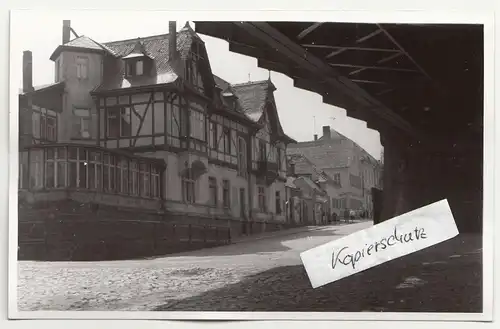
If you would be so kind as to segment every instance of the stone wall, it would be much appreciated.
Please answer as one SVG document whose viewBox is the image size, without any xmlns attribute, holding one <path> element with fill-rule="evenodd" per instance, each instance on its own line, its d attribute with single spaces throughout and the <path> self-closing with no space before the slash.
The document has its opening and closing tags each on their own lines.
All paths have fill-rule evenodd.
<svg viewBox="0 0 500 329">
<path fill-rule="evenodd" d="M 20 260 L 79 261 L 87 261 L 128 259 L 154 256 L 221 245 L 229 244 L 231 240 L 230 232 L 226 221 L 217 227 L 214 222 L 201 224 L 178 223 L 182 220 L 178 216 L 151 210 L 151 211 L 78 202 L 69 200 L 47 202 L 28 203 L 19 203 L 19 225 L 18 256 Z"/>
</svg>

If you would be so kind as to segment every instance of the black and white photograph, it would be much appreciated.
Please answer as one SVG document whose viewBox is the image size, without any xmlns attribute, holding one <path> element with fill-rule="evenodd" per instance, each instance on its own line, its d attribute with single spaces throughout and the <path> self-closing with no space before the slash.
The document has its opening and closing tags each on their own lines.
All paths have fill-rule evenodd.
<svg viewBox="0 0 500 329">
<path fill-rule="evenodd" d="M 274 314 L 359 314 L 373 318 L 389 313 L 480 315 L 491 309 L 490 286 L 485 285 L 485 262 L 492 265 L 492 251 L 484 254 L 485 241 L 492 241 L 491 215 L 485 216 L 485 154 L 493 149 L 484 140 L 492 130 L 492 110 L 485 110 L 485 23 L 465 22 L 415 21 L 342 21 L 336 16 L 329 20 L 218 20 L 208 19 L 180 20 L 173 14 L 159 11 L 131 12 L 90 11 L 44 12 L 25 10 L 11 13 L 12 65 L 11 95 L 18 101 L 10 120 L 17 120 L 18 136 L 9 156 L 18 158 L 9 178 L 16 181 L 17 216 L 9 221 L 16 226 L 15 247 L 15 298 L 16 316 L 43 317 L 44 312 L 56 310 L 58 315 L 118 311 L 134 314 L 176 314 L 176 318 L 201 319 L 203 312 L 233 320 L 248 311 L 272 319 Z M 441 200 L 446 200 L 459 233 L 454 237 L 314 288 L 300 258 L 303 252 L 365 230 Z M 415 240 L 427 237 L 422 229 L 415 228 Z"/>
</svg>

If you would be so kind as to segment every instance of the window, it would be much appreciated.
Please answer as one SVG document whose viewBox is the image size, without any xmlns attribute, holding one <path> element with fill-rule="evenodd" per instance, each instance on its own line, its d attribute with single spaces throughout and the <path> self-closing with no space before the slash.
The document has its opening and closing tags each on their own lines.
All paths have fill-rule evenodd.
<svg viewBox="0 0 500 329">
<path fill-rule="evenodd" d="M 142 162 L 139 166 L 139 176 L 140 192 L 141 196 L 148 197 L 150 196 L 151 189 L 151 185 L 150 183 L 151 179 L 150 174 L 151 174 L 149 165 Z"/>
<path fill-rule="evenodd" d="M 350 175 L 350 186 L 358 188 L 360 188 L 362 187 L 361 178 L 358 176 L 351 174 Z"/>
<path fill-rule="evenodd" d="M 216 178 L 212 177 L 209 177 L 209 205 L 214 206 L 214 207 L 217 206 L 217 183 Z"/>
<path fill-rule="evenodd" d="M 66 148 L 61 147 L 59 148 L 50 148 L 45 150 L 45 187 L 50 188 L 63 188 L 67 186 L 67 176 L 66 178 L 67 169 Z"/>
<path fill-rule="evenodd" d="M 125 71 L 127 77 L 134 76 L 139 76 L 144 75 L 144 61 L 142 60 L 134 60 L 128 59 L 130 60 L 126 60 L 126 66 L 125 64 L 126 71 L 126 73 Z"/>
<path fill-rule="evenodd" d="M 67 146 L 63 147 L 45 147 L 39 150 L 31 150 L 25 153 L 20 153 L 21 168 L 19 180 L 21 188 L 39 189 L 44 187 L 50 189 L 58 188 L 87 189 L 96 191 L 115 192 L 134 195 L 151 198 L 159 198 L 161 186 L 160 175 L 160 169 L 146 159 L 138 166 L 138 162 L 119 156 L 115 156 L 88 145 L 84 147 Z M 31 161 L 28 168 L 28 158 Z"/>
<path fill-rule="evenodd" d="M 152 195 L 150 195 L 154 198 L 158 198 L 162 195 L 160 193 L 161 179 L 160 172 L 158 168 L 156 166 L 152 166 L 151 181 L 152 179 L 151 185 L 152 183 Z"/>
<path fill-rule="evenodd" d="M 210 121 L 209 124 L 209 130 L 208 134 L 209 146 L 211 149 L 217 149 L 217 144 L 218 140 L 217 135 L 217 123 Z"/>
<path fill-rule="evenodd" d="M 282 169 L 282 150 L 280 148 L 276 148 L 277 159 L 275 160 L 277 161 L 278 171 L 281 171 Z"/>
<path fill-rule="evenodd" d="M 102 167 L 101 152 L 89 152 L 88 159 L 89 160 L 87 165 L 88 169 L 88 188 L 96 190 L 100 189 L 101 185 L 101 173 Z"/>
<path fill-rule="evenodd" d="M 90 133 L 91 117 L 90 109 L 86 108 L 75 108 L 74 111 L 75 120 L 74 123 L 75 123 L 74 130 L 74 134 L 80 138 L 89 138 L 91 137 Z"/>
<path fill-rule="evenodd" d="M 182 177 L 182 189 L 183 201 L 189 203 L 194 203 L 195 201 L 195 182 L 190 171 L 189 170 L 187 175 Z"/>
<path fill-rule="evenodd" d="M 191 116 L 190 121 L 190 133 L 191 137 L 204 141 L 205 139 L 205 117 L 204 113 L 197 111 L 191 110 L 190 113 Z"/>
<path fill-rule="evenodd" d="M 200 49 L 201 45 L 197 42 L 194 42 L 191 48 L 191 51 L 188 58 L 185 63 L 185 80 L 198 90 L 198 91 L 203 92 L 203 84 L 200 72 L 199 71 L 199 66 L 202 61 L 202 57 L 200 55 Z"/>
<path fill-rule="evenodd" d="M 116 159 L 115 157 L 108 154 L 104 154 L 103 165 L 103 187 L 104 191 L 107 191 L 114 192 L 117 184 L 116 183 L 117 172 L 116 169 L 117 169 L 116 164 Z"/>
<path fill-rule="evenodd" d="M 49 142 L 53 142 L 57 141 L 57 115 L 52 111 L 45 108 L 41 108 L 37 106 L 33 106 L 32 119 L 32 129 L 33 137 L 42 141 Z"/>
<path fill-rule="evenodd" d="M 226 127 L 224 127 L 223 130 L 222 143 L 223 141 L 223 152 L 227 154 L 230 154 L 231 152 L 231 144 L 230 129 Z"/>
<path fill-rule="evenodd" d="M 280 215 L 282 213 L 281 202 L 280 191 L 276 191 L 275 195 L 276 213 L 278 215 Z"/>
<path fill-rule="evenodd" d="M 52 149 L 47 149 L 45 153 L 45 187 L 50 188 L 54 188 L 55 186 L 55 168 L 54 164 L 55 156 L 55 150 L 51 148 Z"/>
<path fill-rule="evenodd" d="M 88 59 L 87 57 L 79 56 L 76 59 L 76 66 L 77 72 L 76 72 L 78 80 L 79 79 L 87 79 L 88 77 Z"/>
<path fill-rule="evenodd" d="M 107 110 L 107 138 L 130 137 L 131 135 L 131 123 L 130 125 L 131 117 L 131 112 L 129 108 L 111 108 Z"/>
<path fill-rule="evenodd" d="M 139 173 L 138 168 L 139 170 L 138 165 L 136 161 L 132 160 L 129 165 L 129 194 L 135 196 L 139 195 L 138 176 Z"/>
<path fill-rule="evenodd" d="M 247 154 L 246 143 L 243 137 L 239 137 L 238 140 L 238 174 L 241 176 L 246 177 L 247 169 Z"/>
<path fill-rule="evenodd" d="M 135 65 L 136 73 L 135 71 L 136 75 L 143 75 L 143 61 L 137 61 Z"/>
<path fill-rule="evenodd" d="M 339 184 L 337 185 L 341 185 L 341 178 L 340 173 L 335 173 L 333 176 L 334 183 Z"/>
<path fill-rule="evenodd" d="M 230 184 L 229 180 L 223 180 L 223 207 L 226 208 L 230 208 Z"/>
<path fill-rule="evenodd" d="M 121 160 L 117 162 L 118 181 L 119 187 L 117 185 L 117 189 L 120 193 L 124 194 L 128 194 L 129 188 L 129 161 L 126 159 L 122 158 Z"/>
<path fill-rule="evenodd" d="M 43 188 L 43 150 L 34 150 L 30 152 L 30 166 L 29 170 L 30 174 L 30 188 L 35 189 L 39 189 Z"/>
<path fill-rule="evenodd" d="M 46 134 L 45 139 L 48 141 L 55 141 L 57 140 L 56 135 L 57 134 L 56 129 L 56 119 L 55 117 L 47 116 L 46 119 Z"/>
<path fill-rule="evenodd" d="M 263 186 L 258 186 L 258 207 L 261 212 L 265 212 L 266 210 L 266 202 L 265 187 Z"/>
<path fill-rule="evenodd" d="M 260 140 L 259 141 L 259 160 L 261 161 L 265 161 L 267 160 L 266 147 L 266 143 L 264 141 Z"/>
</svg>

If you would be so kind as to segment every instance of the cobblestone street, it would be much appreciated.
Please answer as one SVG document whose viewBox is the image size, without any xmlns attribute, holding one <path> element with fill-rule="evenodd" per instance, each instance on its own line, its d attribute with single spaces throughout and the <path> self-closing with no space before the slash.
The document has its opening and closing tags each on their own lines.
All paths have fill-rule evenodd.
<svg viewBox="0 0 500 329">
<path fill-rule="evenodd" d="M 442 244 L 388 263 L 317 289 L 312 289 L 300 260 L 299 253 L 303 251 L 370 226 L 368 222 L 354 224 L 314 228 L 286 235 L 279 231 L 276 236 L 252 239 L 228 246 L 185 253 L 155 259 L 111 262 L 65 263 L 19 262 L 18 303 L 20 311 L 33 310 L 115 310 L 128 311 L 132 310 L 257 311 L 448 311 L 464 312 L 481 311 L 481 240 L 479 236 L 461 236 Z"/>
</svg>

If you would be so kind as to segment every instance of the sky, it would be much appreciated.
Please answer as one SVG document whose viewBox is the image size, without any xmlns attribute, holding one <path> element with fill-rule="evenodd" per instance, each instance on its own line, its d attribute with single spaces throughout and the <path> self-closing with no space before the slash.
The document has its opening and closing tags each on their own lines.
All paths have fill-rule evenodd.
<svg viewBox="0 0 500 329">
<path fill-rule="evenodd" d="M 31 50 L 33 54 L 33 81 L 35 86 L 54 82 L 54 63 L 48 58 L 62 41 L 62 19 L 71 20 L 71 26 L 79 36 L 85 35 L 99 42 L 103 42 L 135 38 L 168 33 L 168 20 L 162 12 L 149 11 L 145 12 L 122 12 L 86 11 L 65 13 L 25 11 L 12 16 L 11 25 L 11 54 L 18 57 L 20 64 L 23 50 Z M 356 142 L 375 158 L 380 160 L 381 148 L 379 132 L 366 128 L 366 122 L 347 117 L 346 110 L 323 103 L 321 95 L 293 87 L 293 79 L 276 72 L 271 72 L 271 79 L 276 87 L 275 97 L 281 123 L 285 132 L 298 141 L 309 141 L 313 139 L 314 134 L 322 135 L 322 127 L 327 125 Z M 259 68 L 254 58 L 230 52 L 228 42 L 199 34 L 205 43 L 213 73 L 233 84 L 265 79 L 269 78 L 269 71 Z M 22 66 L 19 64 L 19 88 L 22 88 Z M 184 26 L 185 21 L 177 21 L 177 30 Z M 190 25 L 194 28 L 195 24 L 190 21 Z"/>
</svg>

